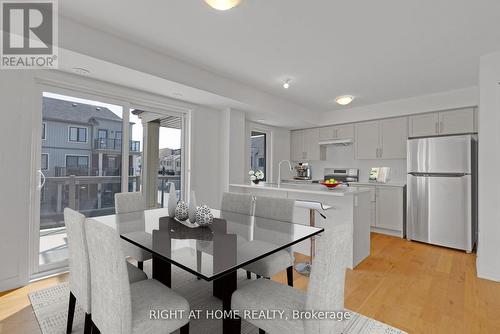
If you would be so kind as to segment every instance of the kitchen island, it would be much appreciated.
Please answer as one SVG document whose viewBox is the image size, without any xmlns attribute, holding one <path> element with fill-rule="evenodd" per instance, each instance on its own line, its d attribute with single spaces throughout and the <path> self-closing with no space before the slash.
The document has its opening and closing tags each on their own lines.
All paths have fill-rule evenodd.
<svg viewBox="0 0 500 334">
<path fill-rule="evenodd" d="M 332 209 L 324 210 L 320 213 L 327 218 L 324 218 L 316 212 L 315 216 L 316 226 L 326 228 L 339 224 L 349 224 L 353 226 L 353 240 L 352 259 L 349 264 L 350 269 L 355 267 L 370 254 L 370 204 L 369 189 L 362 187 L 339 187 L 332 189 L 328 189 L 322 185 L 318 184 L 299 184 L 283 183 L 279 186 L 276 184 L 262 183 L 257 185 L 251 184 L 230 184 L 230 192 L 250 193 L 255 196 L 264 196 L 288 198 L 297 200 L 321 202 L 324 206 L 328 206 Z M 301 207 L 296 207 L 294 214 L 294 222 L 300 224 L 309 225 L 309 210 Z M 310 244 L 308 240 L 293 247 L 294 251 L 309 255 Z"/>
</svg>

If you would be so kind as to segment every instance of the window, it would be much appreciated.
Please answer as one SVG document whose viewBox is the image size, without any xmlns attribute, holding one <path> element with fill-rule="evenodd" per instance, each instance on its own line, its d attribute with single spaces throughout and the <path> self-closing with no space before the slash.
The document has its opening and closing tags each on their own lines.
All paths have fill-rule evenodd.
<svg viewBox="0 0 500 334">
<path fill-rule="evenodd" d="M 260 171 L 264 172 L 264 180 L 266 180 L 267 174 L 266 176 L 267 169 L 266 171 L 267 165 L 267 155 L 266 148 L 267 134 L 263 132 L 255 131 L 251 131 L 251 151 L 250 162 L 251 164 L 250 169 L 254 171 L 260 170 Z"/>
<path fill-rule="evenodd" d="M 98 138 L 100 139 L 104 139 L 108 138 L 108 131 L 104 129 L 99 129 L 98 132 Z"/>
<path fill-rule="evenodd" d="M 42 153 L 41 158 L 41 169 L 44 170 L 48 170 L 49 162 L 49 157 L 47 153 Z"/>
<path fill-rule="evenodd" d="M 44 121 L 42 124 L 42 140 L 45 140 L 46 138 L 46 124 Z"/>
<path fill-rule="evenodd" d="M 71 127 L 73 126 L 69 127 L 69 141 L 74 142 L 87 142 L 87 128 L 81 127 Z"/>
<path fill-rule="evenodd" d="M 88 169 L 89 165 L 89 158 L 88 156 L 68 155 L 66 157 L 66 167 L 67 169 L 71 168 L 82 169 Z"/>
<path fill-rule="evenodd" d="M 122 139 L 122 131 L 116 131 L 115 135 L 115 139 L 120 140 Z"/>
</svg>

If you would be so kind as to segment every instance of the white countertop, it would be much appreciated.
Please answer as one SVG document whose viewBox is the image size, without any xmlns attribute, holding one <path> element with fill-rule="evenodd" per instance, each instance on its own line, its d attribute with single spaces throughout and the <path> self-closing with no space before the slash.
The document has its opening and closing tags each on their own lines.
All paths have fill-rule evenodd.
<svg viewBox="0 0 500 334">
<path fill-rule="evenodd" d="M 387 183 L 381 183 L 365 181 L 366 182 L 361 181 L 357 182 L 348 182 L 353 185 L 368 186 L 378 186 L 397 187 L 402 187 L 406 186 L 406 184 L 402 182 L 396 182 L 390 181 Z"/>
<path fill-rule="evenodd" d="M 262 189 L 266 189 L 278 191 L 305 193 L 321 195 L 342 196 L 354 195 L 360 193 L 369 191 L 369 188 L 355 187 L 338 187 L 331 189 L 329 189 L 322 185 L 318 184 L 303 184 L 281 183 L 280 187 L 277 186 L 277 184 L 265 183 L 261 183 L 257 185 L 251 184 L 230 184 L 230 186 L 235 187 L 247 188 Z"/>
</svg>

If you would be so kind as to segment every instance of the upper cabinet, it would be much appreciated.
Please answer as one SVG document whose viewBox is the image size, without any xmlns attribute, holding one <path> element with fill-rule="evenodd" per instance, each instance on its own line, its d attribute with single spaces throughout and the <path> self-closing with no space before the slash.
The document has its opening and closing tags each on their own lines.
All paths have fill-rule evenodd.
<svg viewBox="0 0 500 334">
<path fill-rule="evenodd" d="M 474 108 L 466 109 L 444 111 L 439 113 L 439 130 L 440 134 L 451 134 L 470 133 L 475 132 L 475 117 Z"/>
<path fill-rule="evenodd" d="M 407 149 L 408 128 L 406 116 L 399 118 L 395 118 L 383 120 L 380 121 L 380 134 L 381 146 L 379 154 L 379 158 L 386 159 L 405 159 L 407 155 L 406 149 Z"/>
<path fill-rule="evenodd" d="M 461 109 L 418 115 L 410 116 L 409 121 L 409 133 L 410 137 L 419 137 L 468 133 L 476 132 L 475 123 L 475 112 L 474 108 L 467 108 L 465 109 Z"/>
<path fill-rule="evenodd" d="M 322 141 L 336 139 L 340 139 L 353 138 L 354 136 L 354 125 L 352 124 L 349 124 L 345 125 L 334 126 L 319 128 L 319 140 Z"/>
<path fill-rule="evenodd" d="M 292 161 L 299 161 L 320 160 L 319 131 L 318 127 L 313 129 L 297 130 L 291 132 L 291 151 L 290 153 Z"/>
<path fill-rule="evenodd" d="M 380 142 L 379 138 L 380 136 L 379 121 L 374 121 L 370 122 L 357 123 L 355 126 L 355 155 L 356 159 L 377 159 L 379 155 Z"/>
<path fill-rule="evenodd" d="M 437 135 L 439 134 L 439 117 L 438 113 L 433 113 L 429 114 L 424 114 L 420 115 L 410 116 L 409 119 L 410 137 L 419 137 Z"/>
<path fill-rule="evenodd" d="M 406 159 L 406 141 L 408 136 L 407 125 L 407 117 L 401 117 L 376 121 L 357 123 L 355 126 L 355 159 Z"/>
</svg>

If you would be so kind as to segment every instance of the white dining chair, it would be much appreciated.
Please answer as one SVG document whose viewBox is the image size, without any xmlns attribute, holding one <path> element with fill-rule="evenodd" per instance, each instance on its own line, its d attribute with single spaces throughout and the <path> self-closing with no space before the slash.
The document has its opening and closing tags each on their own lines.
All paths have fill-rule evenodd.
<svg viewBox="0 0 500 334">
<path fill-rule="evenodd" d="M 254 208 L 254 197 L 250 194 L 245 194 L 228 192 L 224 192 L 222 196 L 221 205 L 221 219 L 227 218 L 234 219 L 230 214 L 236 214 L 236 219 L 246 219 L 244 218 L 252 219 Z M 196 246 L 197 252 L 197 269 L 200 273 L 202 262 L 202 253 L 213 254 L 212 243 L 197 242 Z M 250 272 L 247 272 L 247 278 L 250 278 Z M 250 221 L 248 221 L 248 226 L 250 226 Z"/>
<path fill-rule="evenodd" d="M 69 288 L 70 292 L 68 313 L 67 326 L 67 334 L 72 332 L 74 313 L 76 300 L 85 313 L 84 334 L 91 334 L 91 284 L 89 260 L 88 246 L 86 241 L 85 228 L 86 217 L 78 212 L 67 207 L 64 211 L 64 219 L 68 241 L 69 259 Z M 135 282 L 147 279 L 146 274 L 127 262 L 126 267 L 127 269 L 129 282 Z M 123 259 L 124 264 L 127 261 Z"/>
<path fill-rule="evenodd" d="M 249 276 L 248 272 L 252 272 L 256 274 L 258 278 L 262 277 L 269 278 L 285 269 L 287 273 L 287 282 L 289 286 L 293 286 L 293 273 L 294 257 L 292 254 L 291 249 L 287 249 L 272 254 L 258 261 L 252 263 L 242 268 L 247 271 L 247 278 Z M 274 197 L 258 196 L 255 201 L 255 221 L 257 225 L 259 219 L 263 219 L 276 220 L 284 222 L 293 223 L 295 200 L 291 199 Z"/>
<path fill-rule="evenodd" d="M 89 252 L 91 275 L 91 290 L 92 318 L 96 332 L 106 334 L 159 334 L 170 333 L 180 328 L 180 334 L 189 334 L 189 304 L 186 299 L 156 280 L 150 279 L 129 284 L 126 278 L 127 273 L 119 235 L 115 229 L 98 221 L 89 219 L 87 223 L 86 233 Z M 164 319 L 161 315 L 165 312 L 178 315 Z M 157 312 L 156 317 L 151 318 L 151 312 Z"/>
<path fill-rule="evenodd" d="M 124 193 L 115 193 L 115 211 L 118 216 L 117 223 L 118 225 L 120 222 L 120 215 L 126 216 L 130 221 L 132 213 L 136 215 L 135 219 L 144 221 L 144 216 L 145 206 L 144 199 L 141 192 L 124 192 Z M 152 254 L 124 240 L 123 239 L 122 244 L 125 256 L 131 257 L 137 260 L 138 269 L 143 269 L 143 262 L 152 258 Z M 151 236 L 144 231 L 136 231 L 135 234 L 143 234 L 145 242 L 151 239 Z M 137 240 L 137 235 L 133 238 Z"/>
<path fill-rule="evenodd" d="M 232 296 L 231 307 L 243 315 L 248 311 L 260 313 L 269 310 L 284 310 L 284 316 L 273 319 L 244 319 L 259 328 L 259 333 L 280 334 L 284 333 L 305 334 L 337 334 L 342 333 L 345 326 L 345 321 L 334 320 L 330 319 L 324 320 L 306 320 L 293 317 L 293 311 L 321 311 L 344 312 L 344 296 L 345 272 L 352 247 L 352 226 L 346 224 L 326 228 L 322 235 L 318 238 L 316 256 L 313 261 L 307 292 L 304 292 L 270 280 L 257 280 L 248 284 L 234 292 Z"/>
</svg>

